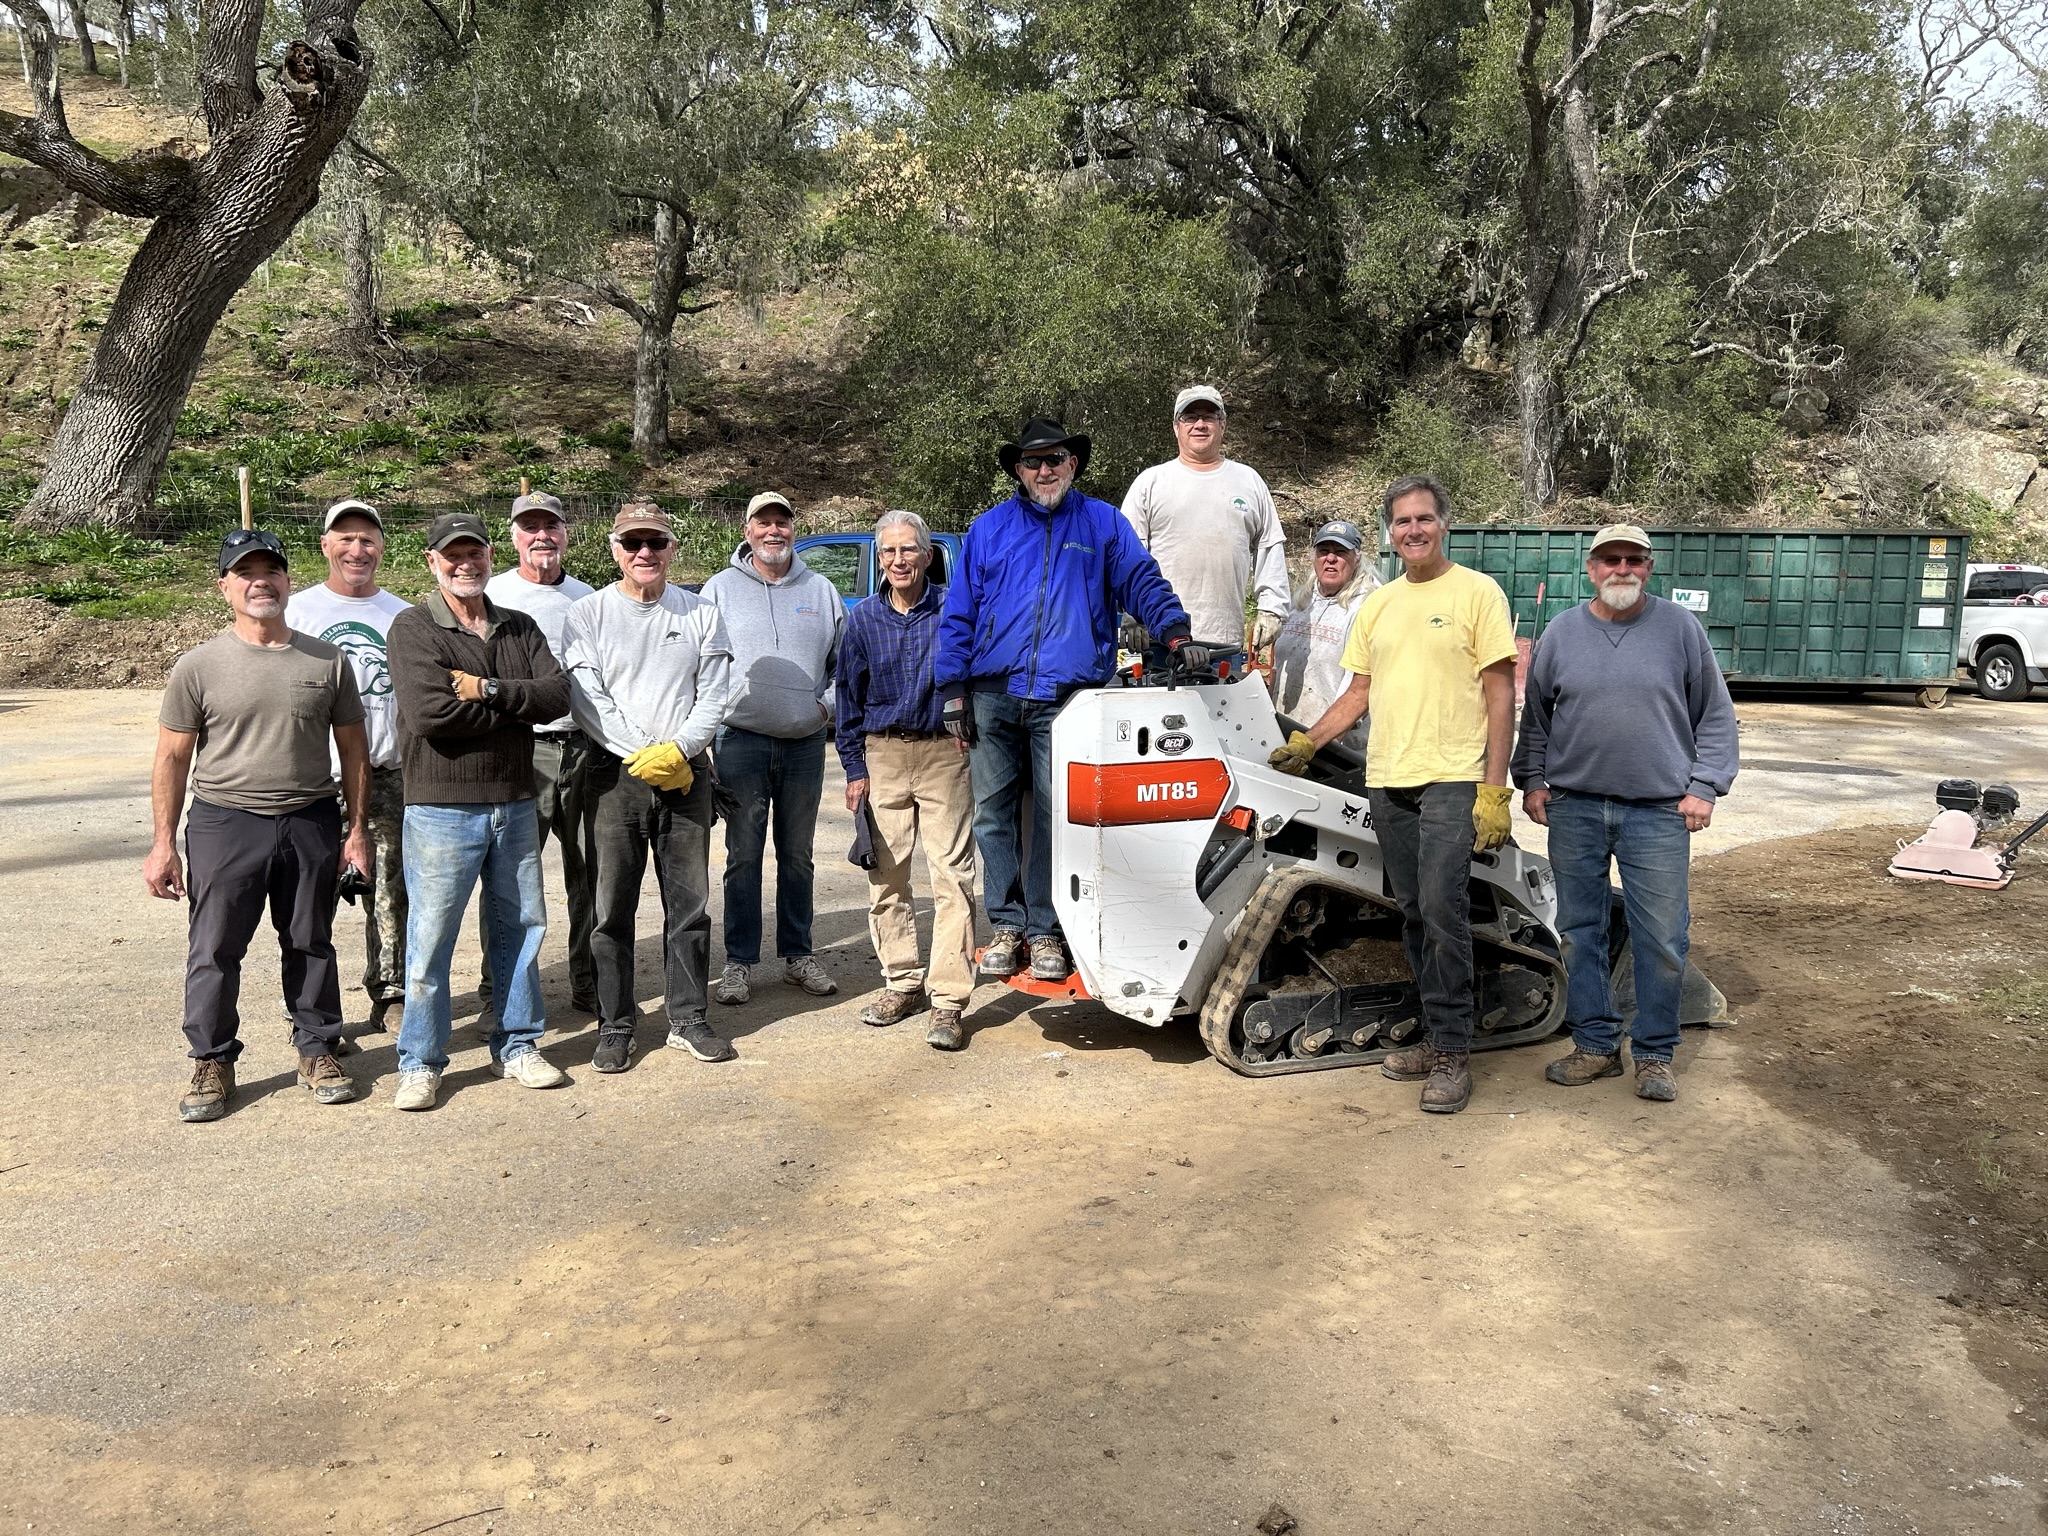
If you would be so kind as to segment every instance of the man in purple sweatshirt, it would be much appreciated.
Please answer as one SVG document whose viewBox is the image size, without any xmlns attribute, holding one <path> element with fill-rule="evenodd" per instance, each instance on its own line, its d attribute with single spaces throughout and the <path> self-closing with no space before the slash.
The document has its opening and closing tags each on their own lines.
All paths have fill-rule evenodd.
<svg viewBox="0 0 2048 1536">
<path fill-rule="evenodd" d="M 1702 623 L 1692 613 L 1645 590 L 1654 565 L 1650 540 L 1640 527 L 1614 524 L 1596 533 L 1586 565 L 1596 596 L 1551 621 L 1533 655 L 1512 772 L 1530 819 L 1549 828 L 1549 855 L 1556 881 L 1573 1050 L 1545 1070 L 1549 1081 L 1570 1087 L 1621 1074 L 1619 1019 L 1609 977 L 1610 861 L 1620 869 L 1638 1005 L 1629 1033 L 1638 1097 L 1661 1102 L 1676 1099 L 1671 1063 L 1678 1042 L 1681 983 L 1689 944 L 1688 872 L 1691 834 L 1705 829 L 1738 770 L 1737 726 L 1729 694 Z"/>
</svg>

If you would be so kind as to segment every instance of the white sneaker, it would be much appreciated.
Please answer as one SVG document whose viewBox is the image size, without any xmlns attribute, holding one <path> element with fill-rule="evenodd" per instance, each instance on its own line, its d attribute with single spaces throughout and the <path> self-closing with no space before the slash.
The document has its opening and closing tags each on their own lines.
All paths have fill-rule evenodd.
<svg viewBox="0 0 2048 1536">
<path fill-rule="evenodd" d="M 552 1063 L 548 1062 L 537 1048 L 528 1048 L 508 1058 L 491 1062 L 491 1070 L 494 1075 L 513 1080 L 528 1088 L 543 1089 L 560 1086 L 568 1081 L 566 1074 Z"/>
<path fill-rule="evenodd" d="M 421 1111 L 431 1109 L 435 1105 L 440 1073 L 431 1069 L 420 1068 L 402 1071 L 399 1077 L 399 1084 L 392 1103 L 394 1109 L 405 1111 Z"/>
<path fill-rule="evenodd" d="M 783 979 L 788 984 L 799 987 L 810 995 L 825 996 L 836 994 L 839 989 L 837 983 L 829 977 L 814 957 L 808 956 L 785 958 Z"/>
<path fill-rule="evenodd" d="M 728 963 L 723 966 L 721 977 L 713 989 L 715 1000 L 722 1004 L 737 1005 L 746 1003 L 751 998 L 747 966 L 739 963 Z"/>
</svg>

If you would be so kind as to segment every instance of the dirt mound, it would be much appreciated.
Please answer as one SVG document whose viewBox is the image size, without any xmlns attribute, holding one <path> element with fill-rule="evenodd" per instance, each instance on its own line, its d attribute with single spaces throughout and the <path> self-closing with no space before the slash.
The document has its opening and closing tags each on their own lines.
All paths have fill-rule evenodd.
<svg viewBox="0 0 2048 1536">
<path fill-rule="evenodd" d="M 225 613 L 203 609 L 162 620 L 101 620 L 85 618 L 39 599 L 0 599 L 0 687 L 161 687 L 177 655 L 224 628 Z"/>
<path fill-rule="evenodd" d="M 2023 854 L 2019 877 L 2003 893 L 1892 879 L 1884 872 L 1899 839 L 1924 829 L 1865 827 L 1752 845 L 1696 863 L 1692 878 L 1693 957 L 1726 993 L 1746 1045 L 1739 1058 L 1751 1087 L 1785 1110 L 1851 1136 L 1918 1188 L 1924 1228 L 1937 1252 L 1969 1278 L 1944 1299 L 1962 1311 L 1976 1363 L 2021 1396 L 2032 1397 L 2048 1383 L 2048 1250 L 2041 1215 L 2048 1207 L 2048 1138 L 2040 1134 L 2048 1088 L 2048 969 L 2037 937 L 2048 925 L 2048 856 Z"/>
</svg>

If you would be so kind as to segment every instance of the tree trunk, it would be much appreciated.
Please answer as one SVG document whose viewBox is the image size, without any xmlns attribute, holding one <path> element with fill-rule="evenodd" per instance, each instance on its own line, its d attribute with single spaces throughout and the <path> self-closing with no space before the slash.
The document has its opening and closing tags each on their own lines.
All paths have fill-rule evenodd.
<svg viewBox="0 0 2048 1536">
<path fill-rule="evenodd" d="M 119 83 L 124 90 L 129 89 L 129 53 L 132 46 L 132 0 L 118 0 L 114 35 L 119 71 Z"/>
<path fill-rule="evenodd" d="M 354 351 L 368 351 L 380 327 L 378 280 L 379 233 L 373 194 L 359 162 L 347 155 L 333 167 L 340 178 L 340 217 L 346 303 L 346 344 Z"/>
<path fill-rule="evenodd" d="M 1552 364 L 1551 354 L 1539 337 L 1525 335 L 1518 347 L 1515 361 L 1516 393 L 1521 422 L 1522 457 L 1521 474 L 1522 498 L 1525 510 L 1533 515 L 1554 504 L 1558 495 L 1558 463 L 1563 435 L 1562 384 Z"/>
<path fill-rule="evenodd" d="M 650 310 L 641 323 L 635 354 L 633 422 L 633 449 L 650 468 L 665 462 L 670 446 L 668 422 L 671 399 L 671 375 L 673 316 L 664 326 Z"/>
<path fill-rule="evenodd" d="M 247 59 L 235 60 L 219 28 L 209 43 L 229 66 L 200 71 L 212 144 L 195 163 L 159 153 L 111 164 L 70 138 L 54 91 L 29 121 L 0 113 L 0 146 L 40 164 L 109 210 L 155 221 L 124 277 L 96 348 L 48 451 L 43 478 L 19 520 L 26 526 L 130 525 L 152 505 L 178 415 L 216 323 L 234 294 L 318 200 L 321 174 L 367 93 L 369 56 L 354 40 L 354 0 L 311 0 L 306 9 L 308 41 L 290 42 L 269 95 L 256 94 L 253 56 L 257 29 L 244 15 Z"/>
<path fill-rule="evenodd" d="M 67 8 L 77 35 L 80 50 L 82 67 L 85 73 L 94 76 L 99 74 L 97 51 L 90 34 L 90 27 L 82 0 L 67 0 Z"/>
</svg>

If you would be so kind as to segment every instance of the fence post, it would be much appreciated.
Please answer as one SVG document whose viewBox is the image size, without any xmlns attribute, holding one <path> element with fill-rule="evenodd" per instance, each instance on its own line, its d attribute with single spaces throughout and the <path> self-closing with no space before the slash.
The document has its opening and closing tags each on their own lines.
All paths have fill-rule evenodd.
<svg viewBox="0 0 2048 1536">
<path fill-rule="evenodd" d="M 251 473 L 250 468 L 245 465 L 238 468 L 238 480 L 240 499 L 241 527 L 245 530 L 253 528 L 253 511 Z"/>
</svg>

